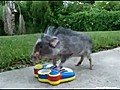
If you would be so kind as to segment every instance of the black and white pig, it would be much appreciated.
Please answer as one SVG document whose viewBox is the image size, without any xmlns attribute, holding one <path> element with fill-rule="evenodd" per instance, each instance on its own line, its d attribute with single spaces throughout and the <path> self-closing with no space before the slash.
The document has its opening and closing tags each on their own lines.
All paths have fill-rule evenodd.
<svg viewBox="0 0 120 90">
<path fill-rule="evenodd" d="M 34 45 L 33 51 L 31 57 L 31 61 L 35 61 L 41 59 L 43 57 L 47 58 L 51 60 L 53 60 L 53 64 L 54 66 L 59 68 L 63 67 L 63 64 L 68 58 L 73 57 L 81 57 L 81 60 L 75 65 L 78 66 L 81 64 L 85 57 L 87 57 L 90 63 L 90 69 L 92 69 L 92 63 L 91 54 L 92 42 L 91 38 L 84 34 L 84 33 L 71 30 L 72 29 L 64 28 L 60 26 L 56 28 L 52 27 L 54 26 L 49 26 L 44 34 L 39 38 L 38 39 L 36 42 L 35 47 Z M 60 66 L 57 66 L 56 61 L 59 57 L 61 60 L 60 64 L 58 65 Z"/>
</svg>

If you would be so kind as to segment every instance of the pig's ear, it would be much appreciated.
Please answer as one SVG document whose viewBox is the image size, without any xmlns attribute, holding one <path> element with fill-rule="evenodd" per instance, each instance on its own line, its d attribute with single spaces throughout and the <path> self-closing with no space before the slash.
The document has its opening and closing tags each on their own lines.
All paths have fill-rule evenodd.
<svg viewBox="0 0 120 90">
<path fill-rule="evenodd" d="M 50 46 L 54 48 L 56 47 L 59 42 L 59 39 L 56 37 L 54 36 L 50 39 L 49 44 Z"/>
<path fill-rule="evenodd" d="M 49 26 L 46 31 L 47 36 L 48 35 L 52 35 L 54 30 L 54 26 Z"/>
</svg>

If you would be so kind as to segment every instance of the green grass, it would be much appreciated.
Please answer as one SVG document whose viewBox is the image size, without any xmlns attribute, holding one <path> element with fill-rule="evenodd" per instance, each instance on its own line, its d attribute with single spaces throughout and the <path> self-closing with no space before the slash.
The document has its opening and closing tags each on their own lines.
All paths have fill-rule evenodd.
<svg viewBox="0 0 120 90">
<path fill-rule="evenodd" d="M 93 47 L 92 51 L 95 52 L 97 52 L 102 50 L 111 49 L 117 47 L 119 47 L 120 45 L 120 31 L 98 31 L 94 32 L 86 32 L 86 34 L 87 34 L 92 38 L 93 42 Z"/>
<path fill-rule="evenodd" d="M 31 64 L 29 58 L 31 54 L 34 44 L 40 35 L 41 34 L 27 34 L 25 35 L 6 36 L 1 36 L 0 39 L 0 71 L 11 70 L 11 69 L 20 68 L 24 66 L 19 67 L 21 66 L 19 65 L 24 65 L 26 67 L 25 65 L 28 64 L 28 66 Z M 92 38 L 93 42 L 93 47 L 92 51 L 95 52 L 97 52 L 103 50 L 110 49 L 120 46 L 120 31 L 97 31 L 95 32 L 84 32 L 87 34 Z"/>
<path fill-rule="evenodd" d="M 19 62 L 21 65 L 21 62 L 24 66 L 25 65 L 27 61 L 29 64 L 29 58 L 32 51 L 32 49 L 34 45 L 35 42 L 39 36 L 39 34 L 30 34 L 28 35 L 24 35 L 8 36 L 1 36 L 0 39 L 0 68 L 3 69 L 3 68 L 6 69 L 6 70 L 11 68 L 12 69 L 11 65 L 12 66 L 14 66 L 17 62 L 18 64 L 16 66 L 18 65 L 18 69 L 19 67 Z"/>
</svg>

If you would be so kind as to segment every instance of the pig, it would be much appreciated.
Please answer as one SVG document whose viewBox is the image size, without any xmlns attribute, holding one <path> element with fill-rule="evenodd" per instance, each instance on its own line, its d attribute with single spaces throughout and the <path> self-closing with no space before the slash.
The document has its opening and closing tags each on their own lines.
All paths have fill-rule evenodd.
<svg viewBox="0 0 120 90">
<path fill-rule="evenodd" d="M 38 60 L 42 58 L 46 58 L 53 61 L 52 62 L 52 63 L 54 67 L 57 67 L 60 69 L 62 68 L 64 63 L 65 63 L 65 61 L 71 57 L 81 57 L 79 62 L 75 65 L 78 66 L 83 62 L 83 61 L 85 57 L 87 57 L 89 61 L 90 65 L 90 69 L 92 70 L 92 65 L 93 67 L 92 62 L 91 55 L 92 51 L 91 53 L 92 45 L 92 39 L 84 33 L 82 32 L 73 31 L 72 29 L 61 27 L 63 26 L 60 26 L 56 28 L 53 26 L 49 26 L 42 36 L 39 38 L 38 39 L 35 44 L 33 48 L 33 51 L 31 55 L 31 60 L 34 61 Z M 57 66 L 57 62 L 56 64 L 57 59 L 60 59 L 60 64 Z"/>
</svg>

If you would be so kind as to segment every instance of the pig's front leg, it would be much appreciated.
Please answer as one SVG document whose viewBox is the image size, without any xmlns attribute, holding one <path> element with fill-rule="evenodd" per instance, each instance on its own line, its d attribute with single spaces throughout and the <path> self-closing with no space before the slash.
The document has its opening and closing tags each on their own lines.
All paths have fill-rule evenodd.
<svg viewBox="0 0 120 90">
<path fill-rule="evenodd" d="M 53 59 L 52 62 L 53 66 L 50 68 L 54 68 L 52 69 L 57 68 L 57 64 L 56 59 Z"/>
<path fill-rule="evenodd" d="M 57 66 L 56 63 L 57 65 L 56 59 L 53 59 L 53 66 Z"/>
<path fill-rule="evenodd" d="M 61 61 L 58 67 L 60 69 L 62 69 L 63 65 L 65 62 L 69 57 L 70 56 L 62 56 L 61 59 Z"/>
</svg>

